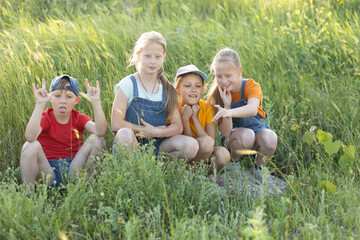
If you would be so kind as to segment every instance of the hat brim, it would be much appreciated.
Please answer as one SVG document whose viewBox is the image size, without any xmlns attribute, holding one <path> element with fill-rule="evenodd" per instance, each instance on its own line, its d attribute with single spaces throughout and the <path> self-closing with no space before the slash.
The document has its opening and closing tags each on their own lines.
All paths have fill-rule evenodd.
<svg viewBox="0 0 360 240">
<path fill-rule="evenodd" d="M 207 75 L 203 72 L 199 70 L 188 70 L 190 71 L 182 72 L 182 73 L 177 75 L 176 78 L 183 75 L 191 73 L 195 73 L 201 76 L 201 77 L 205 82 L 208 78 Z"/>
</svg>

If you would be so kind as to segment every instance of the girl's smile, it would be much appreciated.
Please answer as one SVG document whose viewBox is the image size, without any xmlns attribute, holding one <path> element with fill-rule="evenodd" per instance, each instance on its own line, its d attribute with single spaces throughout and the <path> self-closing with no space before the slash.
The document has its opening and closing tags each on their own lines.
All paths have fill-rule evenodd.
<svg viewBox="0 0 360 240">
<path fill-rule="evenodd" d="M 198 74 L 192 73 L 193 74 L 188 74 L 183 76 L 179 85 L 178 90 L 179 96 L 180 94 L 182 104 L 194 105 L 198 104 L 199 101 L 201 97 L 203 90 L 203 80 Z"/>
<path fill-rule="evenodd" d="M 234 64 L 228 63 L 217 63 L 214 69 L 215 73 L 215 79 L 221 88 L 231 92 L 231 93 L 235 93 L 239 91 L 240 91 L 241 85 L 242 67 L 238 68 L 233 65 Z"/>
</svg>

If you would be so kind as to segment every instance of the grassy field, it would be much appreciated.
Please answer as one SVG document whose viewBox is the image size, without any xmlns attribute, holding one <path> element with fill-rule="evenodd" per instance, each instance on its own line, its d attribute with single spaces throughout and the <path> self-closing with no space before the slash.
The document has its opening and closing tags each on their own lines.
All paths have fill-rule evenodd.
<svg viewBox="0 0 360 240">
<path fill-rule="evenodd" d="M 160 0 L 136 1 L 96 0 L 92 1 L 60 0 L 0 0 L 0 207 L 0 239 L 65 239 L 69 238 L 126 239 L 331 239 L 360 239 L 360 163 L 359 159 L 360 143 L 360 46 L 360 2 L 356 0 L 294 0 L 290 1 L 280 0 L 188 0 L 180 1 Z M 202 171 L 191 175 L 183 163 L 172 163 L 165 168 L 148 153 L 125 150 L 115 156 L 105 151 L 103 162 L 97 166 L 96 180 L 86 181 L 84 176 L 63 190 L 48 190 L 40 184 L 36 194 L 27 198 L 22 189 L 19 167 L 20 150 L 25 141 L 24 131 L 35 104 L 31 83 L 35 82 L 39 87 L 42 77 L 49 83 L 57 75 L 68 74 L 80 80 L 80 90 L 85 91 L 84 79 L 89 78 L 91 85 L 100 80 L 103 107 L 109 124 L 115 85 L 120 79 L 133 72 L 133 68 L 126 69 L 130 52 L 141 33 L 150 30 L 160 31 L 167 40 L 168 46 L 164 67 L 167 78 L 173 80 L 178 67 L 192 63 L 208 74 L 212 59 L 218 50 L 226 46 L 237 50 L 242 60 L 245 77 L 252 77 L 261 84 L 264 96 L 264 106 L 269 115 L 268 123 L 279 136 L 278 150 L 268 167 L 277 175 L 282 176 L 289 184 L 289 189 L 280 197 L 268 197 L 265 193 L 253 198 L 246 192 L 229 191 L 209 182 Z M 91 104 L 83 99 L 75 109 L 92 116 Z M 110 127 L 106 139 L 110 149 L 113 136 Z"/>
</svg>

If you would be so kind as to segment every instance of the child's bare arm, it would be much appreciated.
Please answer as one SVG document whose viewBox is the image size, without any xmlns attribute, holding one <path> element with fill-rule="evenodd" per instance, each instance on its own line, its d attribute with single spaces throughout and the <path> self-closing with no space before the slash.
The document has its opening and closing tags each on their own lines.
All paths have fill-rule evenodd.
<svg viewBox="0 0 360 240">
<path fill-rule="evenodd" d="M 40 126 L 42 114 L 45 108 L 46 104 L 49 100 L 51 95 L 47 93 L 45 79 L 42 79 L 42 87 L 38 89 L 36 89 L 35 83 L 32 84 L 33 90 L 36 100 L 36 104 L 33 112 L 27 125 L 25 132 L 25 137 L 28 142 L 30 142 L 35 141 L 41 132 L 42 130 Z"/>
<path fill-rule="evenodd" d="M 85 126 L 86 130 L 99 136 L 103 136 L 106 134 L 107 130 L 107 124 L 104 112 L 101 105 L 100 92 L 99 81 L 96 81 L 96 87 L 93 87 L 89 85 L 88 79 L 85 79 L 85 83 L 87 90 L 87 94 L 81 93 L 84 97 L 90 100 L 92 104 L 94 113 L 94 121 L 96 122 L 89 121 Z"/>
<path fill-rule="evenodd" d="M 192 131 L 191 133 L 190 123 L 189 121 L 192 115 L 193 115 L 193 111 L 189 105 L 185 104 L 182 109 L 181 116 L 183 127 L 183 134 L 187 136 L 191 136 L 192 138 Z"/>
<path fill-rule="evenodd" d="M 219 121 L 217 122 L 218 124 L 219 130 L 222 135 L 226 137 L 229 137 L 231 133 L 233 125 L 232 122 L 232 118 L 230 117 L 223 116 L 219 119 L 220 118 L 215 119 L 216 115 L 215 114 L 213 121 Z M 218 108 L 218 112 L 217 115 L 222 113 L 221 112 L 221 111 L 225 111 L 230 110 L 232 109 L 226 109 L 222 108 L 218 105 L 215 105 L 216 108 Z M 218 119 L 220 120 L 217 120 Z"/>
<path fill-rule="evenodd" d="M 231 108 L 229 114 L 230 116 L 231 117 L 249 117 L 256 116 L 257 114 L 260 103 L 260 99 L 259 99 L 255 97 L 251 97 L 253 98 L 249 98 L 248 101 L 247 105 L 240 107 L 232 109 Z"/>
<path fill-rule="evenodd" d="M 203 127 L 200 121 L 198 116 L 199 114 L 200 108 L 199 104 L 192 106 L 193 113 L 192 118 L 197 135 L 199 137 L 207 135 L 207 133 Z"/>
<path fill-rule="evenodd" d="M 219 130 L 223 136 L 228 137 L 230 136 L 232 129 L 233 125 L 232 124 L 232 119 L 230 115 L 229 115 L 231 108 L 232 97 L 230 92 L 225 88 L 223 90 L 219 85 L 219 88 L 218 86 L 219 92 L 224 104 L 224 108 L 218 105 L 215 105 L 218 111 L 217 112 L 213 118 L 213 121 L 218 121 L 218 124 Z"/>
<path fill-rule="evenodd" d="M 215 140 L 216 136 L 216 124 L 214 123 L 208 123 L 207 125 L 206 123 L 205 129 L 206 133 Z"/>
<path fill-rule="evenodd" d="M 124 127 L 129 128 L 136 132 L 136 131 L 140 131 L 141 127 L 141 126 L 125 121 L 125 117 L 127 109 L 128 99 L 121 89 L 119 87 L 116 92 L 112 108 L 111 115 L 111 128 L 112 130 L 117 132 L 119 129 L 124 128 Z"/>
</svg>

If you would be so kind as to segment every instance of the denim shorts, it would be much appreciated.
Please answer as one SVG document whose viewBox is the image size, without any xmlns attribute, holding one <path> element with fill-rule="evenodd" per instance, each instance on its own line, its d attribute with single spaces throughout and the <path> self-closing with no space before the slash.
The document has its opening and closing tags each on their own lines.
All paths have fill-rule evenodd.
<svg viewBox="0 0 360 240">
<path fill-rule="evenodd" d="M 52 183 L 47 186 L 51 187 L 59 187 L 61 183 L 62 184 L 66 184 L 68 181 L 70 169 L 71 161 L 72 163 L 73 158 L 63 158 L 65 159 L 49 160 L 48 160 L 53 170 L 53 176 L 54 178 Z"/>
</svg>

